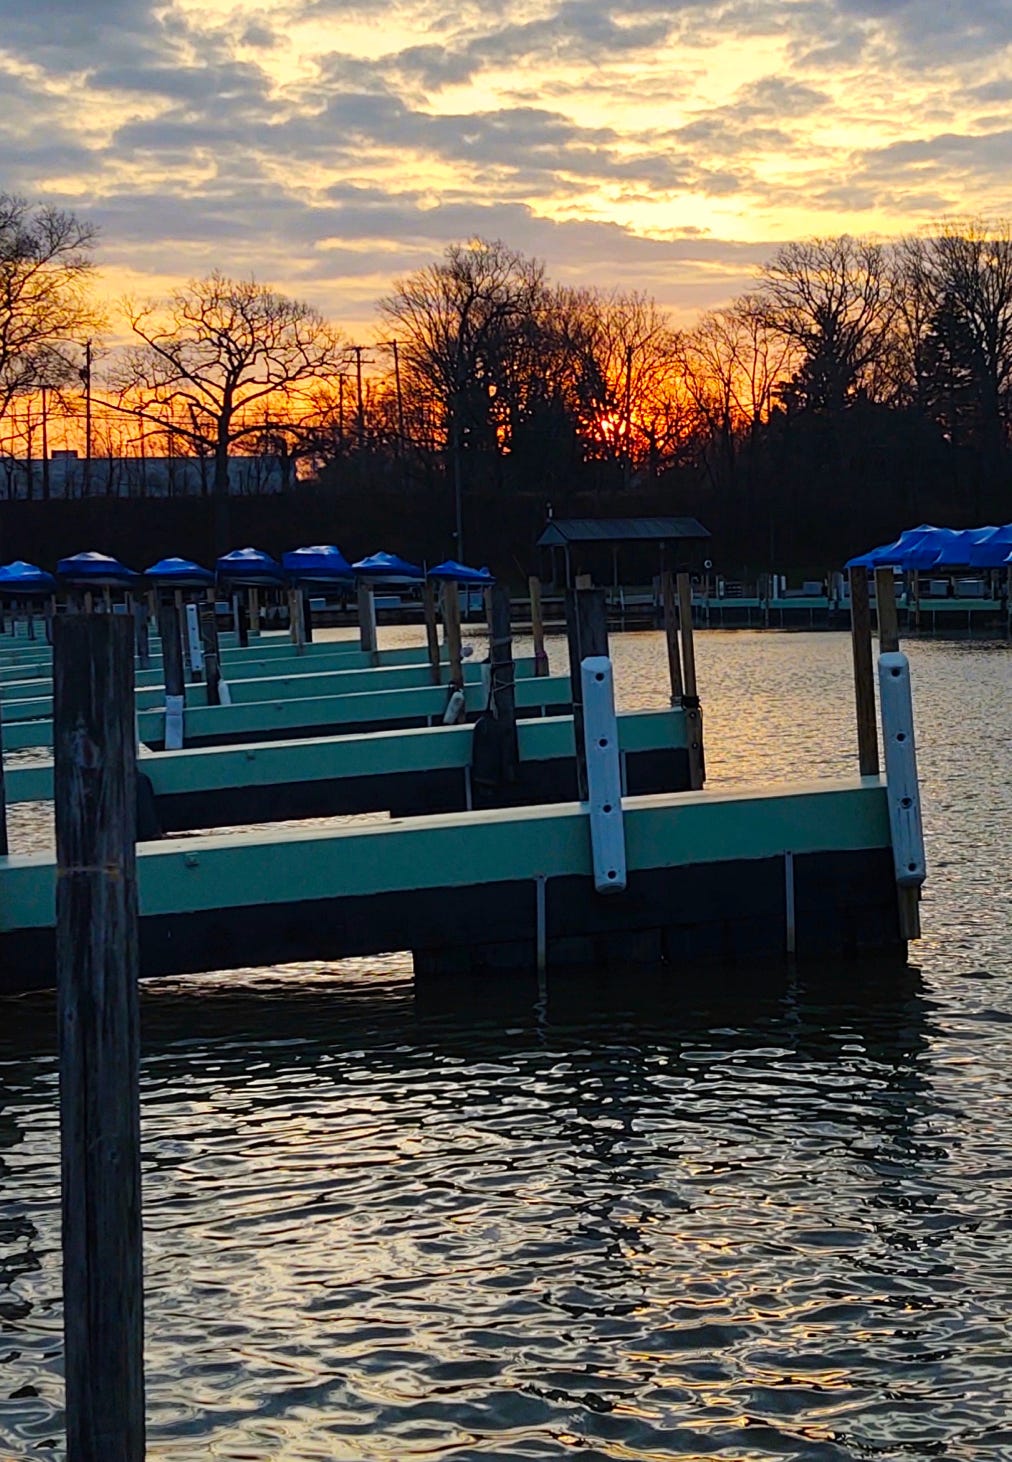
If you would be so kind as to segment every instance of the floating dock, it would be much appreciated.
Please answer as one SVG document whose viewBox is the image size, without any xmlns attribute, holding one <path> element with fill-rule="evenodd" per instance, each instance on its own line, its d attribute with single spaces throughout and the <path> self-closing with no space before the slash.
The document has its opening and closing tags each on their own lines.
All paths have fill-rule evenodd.
<svg viewBox="0 0 1012 1462">
<path fill-rule="evenodd" d="M 141 759 L 138 769 L 151 785 L 156 821 L 163 832 L 379 811 L 401 816 L 467 810 L 495 799 L 472 778 L 473 727 L 464 725 L 165 752 Z M 628 712 L 617 717 L 622 794 L 687 790 L 691 785 L 685 712 L 677 709 Z M 517 728 L 519 757 L 518 779 L 503 791 L 513 805 L 561 802 L 577 798 L 573 719 L 570 715 L 521 720 Z M 54 767 L 51 758 L 10 767 L 6 773 L 7 804 L 52 800 Z"/>
<path fill-rule="evenodd" d="M 568 604 L 570 674 L 516 676 L 510 649 L 508 596 L 493 600 L 489 665 L 468 675 L 451 649 L 453 685 L 431 683 L 435 662 L 376 664 L 374 643 L 363 667 L 353 648 L 339 652 L 345 667 L 292 672 L 289 646 L 219 650 L 231 685 L 257 688 L 229 705 L 182 703 L 187 749 L 135 757 L 136 740 L 158 748 L 164 739 L 168 704 L 135 711 L 131 627 L 114 616 L 76 614 L 57 624 L 56 758 L 8 767 L 9 801 L 55 798 L 58 853 L 0 856 L 0 989 L 51 983 L 58 960 L 61 878 L 103 886 L 111 864 L 101 848 L 64 870 L 59 830 L 75 818 L 81 836 L 113 806 L 124 821 L 103 847 L 133 846 L 136 773 L 149 780 L 163 829 L 236 828 L 141 843 L 136 849 L 138 972 L 147 976 L 411 950 L 418 976 L 580 964 L 667 963 L 675 980 L 688 965 L 732 959 L 809 958 L 873 951 L 900 954 L 919 931 L 917 901 L 924 870 L 908 671 L 893 622 L 882 624 L 879 667 L 886 766 L 879 767 L 867 583 L 852 577 L 859 764 L 856 776 L 837 781 L 705 792 L 688 579 L 666 575 L 663 587 L 671 710 L 615 715 L 603 592 L 578 588 Z M 7 746 L 48 744 L 54 724 L 43 719 L 5 724 Z M 348 826 L 291 826 L 293 819 L 366 811 L 392 812 L 390 820 Z M 120 758 L 100 752 L 105 725 L 128 751 Z M 102 919 L 102 902 L 75 906 L 75 918 Z M 456 714 L 478 722 L 442 725 L 451 696 Z M 178 673 L 179 659 L 168 641 L 165 678 Z M 100 789 L 114 774 L 125 777 L 116 796 Z M 122 686 L 123 704 L 111 704 L 105 684 Z M 403 685 L 398 677 L 420 669 L 423 683 Z M 321 644 L 304 663 L 328 662 Z M 284 820 L 281 830 L 254 826 Z"/>
<path fill-rule="evenodd" d="M 601 897 L 595 890 L 591 829 L 586 807 L 578 803 L 422 818 L 360 828 L 212 835 L 138 848 L 140 971 L 146 976 L 366 955 L 409 948 L 422 975 L 547 965 L 670 961 L 674 980 L 685 978 L 700 961 L 781 959 L 791 951 L 801 958 L 901 948 L 885 782 L 858 778 L 778 790 L 766 788 L 627 798 L 623 808 L 627 871 L 626 891 Z M 0 860 L 0 966 L 7 989 L 51 983 L 55 959 L 55 858 L 39 853 Z"/>
</svg>

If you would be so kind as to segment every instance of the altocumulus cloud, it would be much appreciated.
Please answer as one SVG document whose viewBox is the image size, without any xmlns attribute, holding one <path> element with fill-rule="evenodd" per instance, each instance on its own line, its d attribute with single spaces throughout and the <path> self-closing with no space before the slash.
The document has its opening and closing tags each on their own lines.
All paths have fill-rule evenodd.
<svg viewBox="0 0 1012 1462">
<path fill-rule="evenodd" d="M 363 320 L 392 277 L 428 261 L 448 243 L 481 232 L 543 257 L 553 277 L 642 288 L 684 312 L 720 302 L 747 285 L 750 270 L 782 239 L 809 232 L 914 230 L 946 211 L 1012 211 L 1007 174 L 1012 25 L 1009 0 L 656 0 L 503 0 L 499 5 L 443 0 L 284 0 L 280 6 L 218 0 L 49 0 L 42 6 L 0 0 L 1 185 L 72 206 L 101 224 L 109 290 L 126 275 L 174 277 L 216 265 L 301 289 L 345 323 Z"/>
</svg>

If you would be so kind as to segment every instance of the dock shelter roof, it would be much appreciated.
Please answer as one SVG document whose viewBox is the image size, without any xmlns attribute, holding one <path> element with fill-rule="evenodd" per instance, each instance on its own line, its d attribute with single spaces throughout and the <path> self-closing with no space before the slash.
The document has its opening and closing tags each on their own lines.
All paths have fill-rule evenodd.
<svg viewBox="0 0 1012 1462">
<path fill-rule="evenodd" d="M 639 517 L 635 518 L 551 518 L 538 541 L 538 546 L 561 546 L 592 543 L 613 544 L 637 542 L 671 542 L 687 539 L 708 539 L 711 535 L 696 519 L 689 517 Z"/>
</svg>

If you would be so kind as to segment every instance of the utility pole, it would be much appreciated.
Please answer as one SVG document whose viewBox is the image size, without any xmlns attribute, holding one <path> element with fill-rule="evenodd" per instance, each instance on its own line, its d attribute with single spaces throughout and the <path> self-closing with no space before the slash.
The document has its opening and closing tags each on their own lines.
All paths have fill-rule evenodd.
<svg viewBox="0 0 1012 1462">
<path fill-rule="evenodd" d="M 351 346 L 356 358 L 357 410 L 357 447 L 360 452 L 364 449 L 365 427 L 365 422 L 362 377 L 362 353 L 365 347 L 358 345 Z"/>
<path fill-rule="evenodd" d="M 50 469 L 48 435 L 48 386 L 44 383 L 41 387 L 41 429 L 42 451 L 42 495 L 44 501 L 48 501 L 50 497 Z"/>
<path fill-rule="evenodd" d="M 627 491 L 630 485 L 631 469 L 630 447 L 631 427 L 631 380 L 633 349 L 631 344 L 626 346 L 625 357 L 626 368 L 625 381 L 623 448 L 623 483 L 624 487 Z"/>
<path fill-rule="evenodd" d="M 390 342 L 393 354 L 397 410 L 398 429 L 397 454 L 401 454 L 404 448 L 405 437 L 404 426 L 403 402 L 399 361 L 399 342 L 395 339 Z"/>
<path fill-rule="evenodd" d="M 84 343 L 84 366 L 78 373 L 84 386 L 85 406 L 85 457 L 83 481 L 83 492 L 85 496 L 89 495 L 90 485 L 92 450 L 92 395 L 91 391 L 92 373 L 92 341 L 89 337 Z"/>
</svg>

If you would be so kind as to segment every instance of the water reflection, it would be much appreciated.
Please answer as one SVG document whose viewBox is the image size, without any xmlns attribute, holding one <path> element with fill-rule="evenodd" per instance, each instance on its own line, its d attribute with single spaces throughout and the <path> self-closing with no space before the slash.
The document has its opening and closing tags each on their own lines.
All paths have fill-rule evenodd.
<svg viewBox="0 0 1012 1462">
<path fill-rule="evenodd" d="M 183 980 L 145 988 L 143 1088 L 150 1454 L 166 1458 L 400 1459 L 797 1457 L 823 1459 L 1012 1456 L 1009 1297 L 1012 1286 L 1012 1176 L 1004 1118 L 1012 1103 L 1012 1014 L 1005 864 L 1011 797 L 1012 654 L 1006 647 L 912 645 L 930 870 L 919 972 L 859 965 L 811 972 L 671 970 L 660 981 L 595 975 L 413 990 L 402 959 Z M 55 1057 L 52 1002 L 39 996 L 0 1005 L 0 1455 L 60 1454 L 60 1339 Z M 697 641 L 712 779 L 828 775 L 853 764 L 848 647 L 844 636 L 721 636 Z M 644 636 L 615 640 L 616 676 L 623 704 L 664 704 L 656 651 Z"/>
<path fill-rule="evenodd" d="M 416 1001 L 408 984 L 326 976 L 271 991 L 150 987 L 145 991 L 143 1096 L 151 1436 L 160 1456 L 218 1455 L 216 1439 L 229 1438 L 230 1454 L 377 1458 L 423 1456 L 692 1456 L 729 1447 L 737 1457 L 805 1447 L 798 1455 L 829 1456 L 876 1439 L 875 1405 L 887 1381 L 897 1394 L 880 1423 L 897 1442 L 907 1406 L 943 1383 L 960 1318 L 951 1304 L 965 1230 L 931 1079 L 932 1010 L 915 971 L 868 971 L 840 997 L 839 971 L 687 996 L 685 985 L 553 979 L 545 1001 L 429 989 Z M 52 1004 L 38 998 L 10 1003 L 1 1057 L 16 1104 L 7 1114 L 9 1184 L 27 1199 L 17 1246 L 31 1260 L 8 1270 L 8 1389 L 0 1420 L 24 1446 L 57 1440 L 59 1426 L 52 1296 L 55 1280 Z M 940 1415 L 931 1434 L 951 1438 L 952 1426 Z"/>
</svg>

